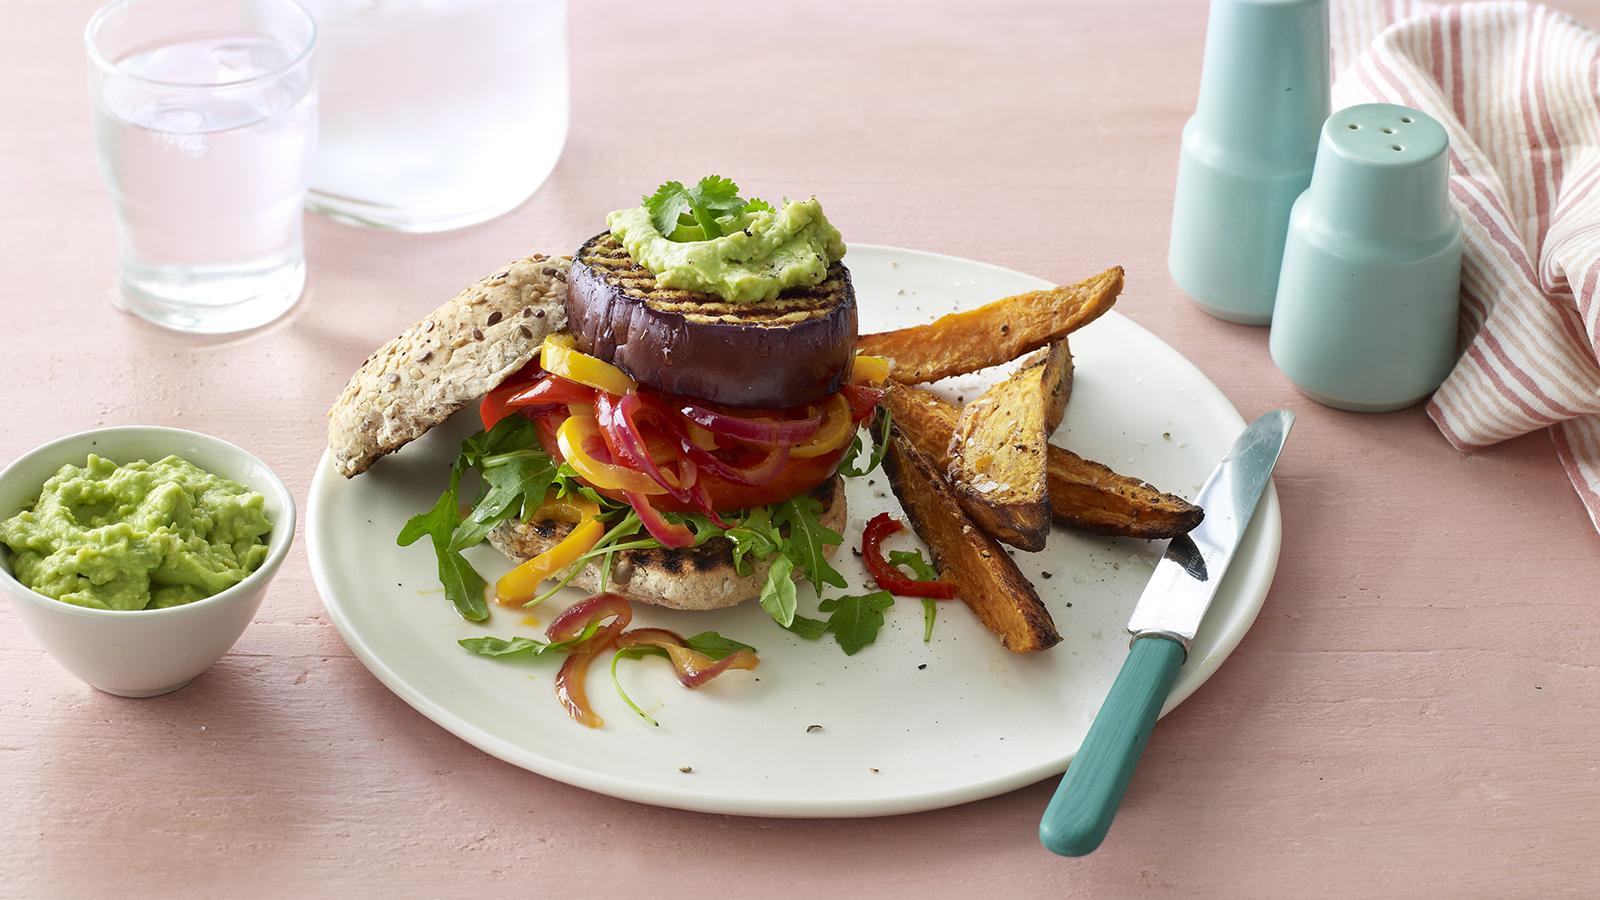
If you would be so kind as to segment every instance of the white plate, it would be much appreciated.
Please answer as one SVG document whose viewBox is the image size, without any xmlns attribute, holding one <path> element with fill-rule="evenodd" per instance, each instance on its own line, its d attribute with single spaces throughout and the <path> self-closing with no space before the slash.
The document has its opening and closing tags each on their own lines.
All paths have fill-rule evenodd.
<svg viewBox="0 0 1600 900">
<path fill-rule="evenodd" d="M 719 813 L 774 816 L 868 816 L 928 810 L 996 795 L 1062 772 L 1079 745 L 1126 653 L 1125 622 L 1165 543 L 1103 538 L 1055 529 L 1045 552 L 1015 556 L 1044 599 L 1065 639 L 1049 652 L 1024 656 L 1007 653 L 960 603 L 942 604 L 932 642 L 924 645 L 922 608 L 917 600 L 898 600 L 875 644 L 848 658 L 830 638 L 810 643 L 781 630 L 754 602 L 711 614 L 639 608 L 633 621 L 693 633 L 710 628 L 757 646 L 762 663 L 754 673 L 732 673 L 695 692 L 680 688 L 662 659 L 622 663 L 628 692 L 661 723 L 653 728 L 630 712 L 613 692 L 602 662 L 590 672 L 589 694 L 606 725 L 591 731 L 568 720 L 551 695 L 556 660 L 510 663 L 475 657 L 457 647 L 459 637 L 539 633 L 552 614 L 580 595 L 549 600 L 537 627 L 500 608 L 483 626 L 462 621 L 443 597 L 427 542 L 400 549 L 394 539 L 406 518 L 435 502 L 460 439 L 476 427 L 470 410 L 352 481 L 338 476 L 325 455 L 312 483 L 307 521 L 309 562 L 331 618 L 355 654 L 392 691 L 439 725 L 495 757 L 569 784 L 639 802 Z M 1113 312 L 1073 336 L 1076 382 L 1058 443 L 1190 498 L 1244 424 L 1220 391 L 1178 353 L 1133 322 Z M 849 257 L 865 333 L 917 322 L 1047 284 L 1038 278 L 967 260 L 887 247 L 852 245 Z M 1216 670 L 1252 624 L 1268 591 L 1280 548 L 1280 514 L 1275 492 L 1269 490 L 1172 691 L 1167 711 L 1185 699 Z M 883 510 L 902 516 L 881 472 L 849 482 L 850 519 L 836 564 L 860 594 L 867 576 L 852 552 L 867 518 Z M 509 564 L 486 546 L 468 555 L 491 580 Z M 802 585 L 801 613 L 816 615 L 816 598 Z M 970 395 L 974 384 L 951 381 L 950 390 Z"/>
</svg>

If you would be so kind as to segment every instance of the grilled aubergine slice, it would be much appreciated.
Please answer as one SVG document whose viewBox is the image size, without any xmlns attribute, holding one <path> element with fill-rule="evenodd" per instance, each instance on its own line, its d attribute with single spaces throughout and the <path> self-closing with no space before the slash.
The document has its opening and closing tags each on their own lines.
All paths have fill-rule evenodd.
<svg viewBox="0 0 1600 900">
<path fill-rule="evenodd" d="M 661 391 L 743 408 L 780 408 L 815 402 L 839 390 L 849 376 L 857 335 L 857 310 L 849 271 L 836 261 L 821 284 L 788 289 L 774 299 L 755 303 L 731 303 L 711 294 L 658 287 L 653 273 L 635 263 L 608 231 L 582 244 L 571 266 L 566 299 L 569 327 L 580 349 L 623 369 L 637 380 Z"/>
</svg>

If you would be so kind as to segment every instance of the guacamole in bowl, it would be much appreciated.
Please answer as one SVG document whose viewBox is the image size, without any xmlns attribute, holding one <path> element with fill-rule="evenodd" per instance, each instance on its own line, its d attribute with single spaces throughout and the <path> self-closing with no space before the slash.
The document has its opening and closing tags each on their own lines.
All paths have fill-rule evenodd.
<svg viewBox="0 0 1600 900">
<path fill-rule="evenodd" d="M 66 464 L 49 477 L 31 506 L 0 522 L 0 543 L 10 548 L 12 573 L 23 585 L 40 594 L 74 605 L 107 610 L 145 610 L 183 605 L 207 598 L 239 583 L 266 560 L 272 524 L 265 512 L 265 496 L 236 482 L 207 471 L 174 454 L 150 463 L 142 459 L 119 464 L 90 452 L 82 466 Z"/>
</svg>

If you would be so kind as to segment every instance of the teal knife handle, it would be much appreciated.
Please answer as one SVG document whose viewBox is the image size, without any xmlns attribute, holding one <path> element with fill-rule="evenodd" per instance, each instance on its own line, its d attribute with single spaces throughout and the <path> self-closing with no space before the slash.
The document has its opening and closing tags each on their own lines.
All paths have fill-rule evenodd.
<svg viewBox="0 0 1600 900">
<path fill-rule="evenodd" d="M 1185 657 L 1185 649 L 1176 640 L 1154 636 L 1136 639 L 1109 693 L 1044 814 L 1040 826 L 1040 838 L 1045 847 L 1059 855 L 1079 857 L 1094 851 L 1105 837 L 1155 723 Z"/>
</svg>

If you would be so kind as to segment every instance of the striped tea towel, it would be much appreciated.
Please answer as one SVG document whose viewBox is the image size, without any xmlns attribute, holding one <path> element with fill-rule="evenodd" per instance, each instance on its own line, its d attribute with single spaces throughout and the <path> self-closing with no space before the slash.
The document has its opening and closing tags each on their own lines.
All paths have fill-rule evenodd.
<svg viewBox="0 0 1600 900">
<path fill-rule="evenodd" d="M 1487 2 L 1448 6 L 1410 0 L 1335 0 L 1331 14 L 1335 108 L 1380 100 L 1419 109 L 1439 120 L 1450 136 L 1450 194 L 1464 227 L 1461 336 L 1467 350 L 1426 409 L 1451 444 L 1464 451 L 1541 429 L 1549 429 L 1556 451 L 1596 527 L 1600 528 L 1600 219 L 1600 34 L 1547 7 L 1518 2 Z"/>
</svg>

